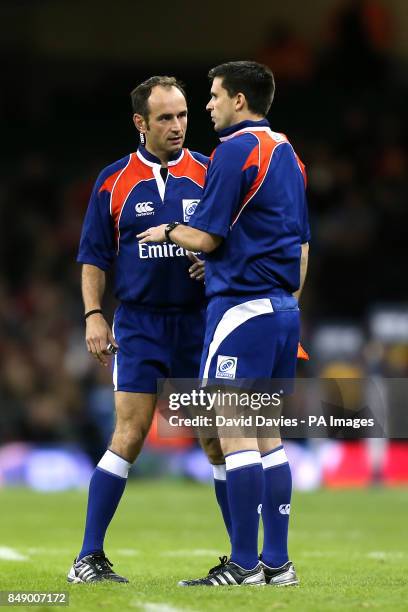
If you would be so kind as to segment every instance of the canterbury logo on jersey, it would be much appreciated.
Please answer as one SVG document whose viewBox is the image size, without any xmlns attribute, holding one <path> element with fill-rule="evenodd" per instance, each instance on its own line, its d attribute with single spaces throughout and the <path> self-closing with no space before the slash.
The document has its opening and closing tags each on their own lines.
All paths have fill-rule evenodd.
<svg viewBox="0 0 408 612">
<path fill-rule="evenodd" d="M 283 504 L 279 506 L 279 512 L 284 515 L 289 515 L 290 513 L 290 504 Z"/>
<path fill-rule="evenodd" d="M 140 259 L 162 258 L 177 257 L 186 256 L 186 250 L 183 248 L 175 244 L 169 244 L 165 243 L 161 244 L 150 244 L 147 243 L 143 244 L 138 244 L 139 254 Z"/>
<path fill-rule="evenodd" d="M 153 215 L 154 213 L 153 203 L 151 201 L 147 202 L 140 202 L 135 205 L 136 216 L 144 216 Z"/>
</svg>

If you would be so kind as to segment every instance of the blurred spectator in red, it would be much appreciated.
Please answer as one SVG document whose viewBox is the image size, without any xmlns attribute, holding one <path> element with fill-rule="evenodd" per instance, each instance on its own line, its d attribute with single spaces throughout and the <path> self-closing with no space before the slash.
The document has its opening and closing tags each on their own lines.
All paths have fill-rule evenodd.
<svg viewBox="0 0 408 612">
<path fill-rule="evenodd" d="M 306 41 L 294 31 L 289 24 L 274 21 L 269 24 L 264 44 L 257 52 L 255 58 L 257 61 L 269 66 L 272 70 L 276 80 L 280 86 L 293 82 L 304 82 L 309 80 L 313 76 L 314 66 L 314 60 L 312 50 Z"/>
<path fill-rule="evenodd" d="M 328 48 L 322 58 L 322 64 L 323 76 L 330 77 L 336 81 L 340 78 L 343 82 L 368 83 L 374 78 L 377 83 L 385 78 L 387 66 L 386 54 L 390 49 L 393 39 L 393 22 L 392 15 L 388 7 L 380 0 L 342 0 L 329 15 L 327 29 Z"/>
<path fill-rule="evenodd" d="M 345 47 L 349 45 L 354 48 L 361 47 L 367 47 L 376 52 L 385 52 L 390 49 L 393 38 L 393 20 L 389 8 L 380 0 L 341 0 L 329 17 L 328 34 L 332 47 Z"/>
</svg>

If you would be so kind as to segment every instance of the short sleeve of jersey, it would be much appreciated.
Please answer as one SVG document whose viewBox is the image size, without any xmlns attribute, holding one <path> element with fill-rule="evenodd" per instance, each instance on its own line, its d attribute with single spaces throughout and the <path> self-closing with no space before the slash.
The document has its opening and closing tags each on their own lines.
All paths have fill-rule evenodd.
<svg viewBox="0 0 408 612">
<path fill-rule="evenodd" d="M 306 195 L 305 196 L 305 204 L 303 214 L 303 226 L 301 238 L 301 243 L 303 244 L 309 242 L 311 238 L 311 232 L 309 223 L 308 212 L 308 208 L 307 204 Z"/>
<path fill-rule="evenodd" d="M 229 232 L 233 217 L 238 209 L 243 198 L 252 184 L 258 172 L 258 167 L 253 165 L 243 169 L 250 154 L 257 145 L 257 139 L 250 134 L 245 134 L 225 142 L 218 146 L 210 163 L 201 201 L 189 223 L 191 227 L 226 238 Z"/>
<path fill-rule="evenodd" d="M 112 220 L 110 213 L 110 192 L 101 188 L 107 175 L 103 171 L 99 176 L 93 189 L 83 224 L 82 231 L 77 259 L 79 263 L 94 265 L 105 271 L 109 269 L 112 263 L 116 253 L 114 239 L 114 232 Z"/>
</svg>

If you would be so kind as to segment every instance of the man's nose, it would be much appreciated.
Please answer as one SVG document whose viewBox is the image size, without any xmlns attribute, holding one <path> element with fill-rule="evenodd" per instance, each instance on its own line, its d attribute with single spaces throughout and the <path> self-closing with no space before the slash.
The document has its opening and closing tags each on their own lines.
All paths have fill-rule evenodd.
<svg viewBox="0 0 408 612">
<path fill-rule="evenodd" d="M 211 99 L 207 104 L 206 106 L 206 110 L 209 111 L 211 111 L 213 108 Z"/>
<path fill-rule="evenodd" d="M 172 130 L 175 132 L 179 132 L 182 131 L 182 127 L 180 122 L 178 118 L 175 118 L 172 126 Z"/>
</svg>

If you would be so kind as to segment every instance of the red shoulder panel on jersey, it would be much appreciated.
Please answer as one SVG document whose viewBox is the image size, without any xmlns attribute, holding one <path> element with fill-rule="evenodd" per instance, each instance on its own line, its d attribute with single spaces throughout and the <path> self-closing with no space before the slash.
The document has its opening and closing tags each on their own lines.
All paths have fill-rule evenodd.
<svg viewBox="0 0 408 612">
<path fill-rule="evenodd" d="M 110 194 L 112 191 L 113 185 L 123 169 L 121 169 L 115 172 L 106 179 L 100 188 L 98 193 L 100 193 L 103 191 L 108 191 Z"/>
<path fill-rule="evenodd" d="M 122 210 L 129 194 L 140 182 L 153 179 L 154 177 L 152 168 L 140 161 L 135 153 L 131 153 L 128 164 L 120 171 L 115 182 L 112 187 L 111 196 L 111 213 L 114 223 L 115 239 L 118 244 L 119 238 L 119 223 Z"/>
<path fill-rule="evenodd" d="M 303 176 L 304 181 L 305 185 L 305 189 L 307 186 L 307 176 L 305 168 L 305 164 L 304 164 L 296 153 L 297 152 L 294 152 L 296 159 L 300 169 Z"/>
<path fill-rule="evenodd" d="M 251 152 L 248 157 L 246 162 L 243 167 L 243 170 L 253 165 L 258 165 L 259 170 L 257 176 L 242 203 L 242 204 L 237 213 L 232 221 L 232 225 L 236 222 L 243 209 L 256 193 L 261 186 L 266 176 L 275 148 L 283 142 L 287 142 L 286 136 L 282 141 L 275 140 L 271 135 L 269 131 L 262 132 L 256 132 L 252 133 L 258 140 L 258 145 Z M 255 154 L 258 158 L 258 161 L 254 164 Z"/>
<path fill-rule="evenodd" d="M 178 178 L 186 177 L 190 179 L 201 187 L 204 186 L 206 175 L 206 169 L 205 165 L 194 158 L 188 149 L 183 149 L 184 155 L 181 161 L 173 166 L 168 167 L 169 172 L 173 177 Z"/>
<path fill-rule="evenodd" d="M 245 163 L 242 168 L 242 172 L 249 168 L 253 166 L 257 166 L 259 169 L 260 165 L 260 143 L 256 144 L 247 158 Z"/>
</svg>

